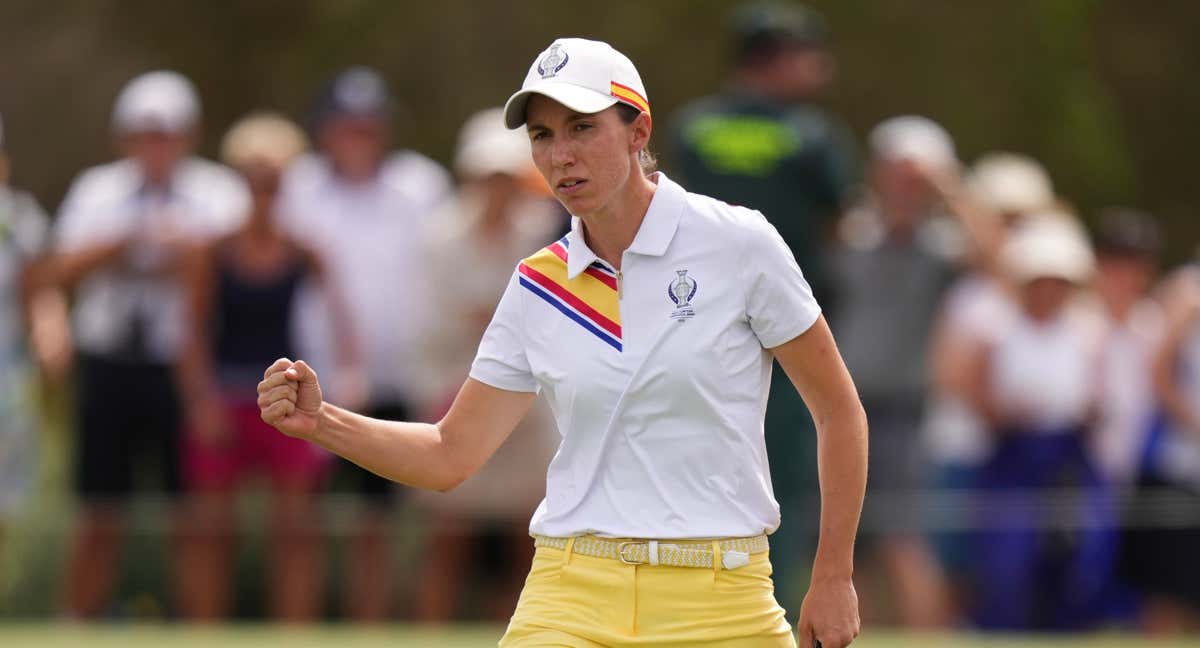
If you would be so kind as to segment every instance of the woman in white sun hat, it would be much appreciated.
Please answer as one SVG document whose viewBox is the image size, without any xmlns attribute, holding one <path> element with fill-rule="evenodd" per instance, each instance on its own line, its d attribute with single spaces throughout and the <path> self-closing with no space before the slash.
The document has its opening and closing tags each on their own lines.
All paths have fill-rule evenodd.
<svg viewBox="0 0 1200 648">
<path fill-rule="evenodd" d="M 1077 631 L 1092 628 L 1102 621 L 1109 605 L 1115 554 L 1115 509 L 1108 490 L 1085 447 L 1098 409 L 1104 323 L 1097 313 L 1079 303 L 1079 293 L 1095 272 L 1095 258 L 1084 229 L 1070 215 L 1051 211 L 1033 213 L 1007 238 L 998 261 L 1013 289 L 1014 310 L 992 337 L 970 350 L 965 361 L 970 368 L 972 406 L 985 416 L 992 449 L 970 484 L 981 494 L 975 510 L 971 560 L 975 624 L 984 629 L 1008 631 Z M 1071 497 L 1050 495 L 1070 491 Z"/>
<path fill-rule="evenodd" d="M 469 377 L 446 416 L 435 425 L 372 420 L 324 403 L 316 375 L 306 363 L 282 358 L 267 369 L 259 390 L 263 418 L 287 434 L 308 439 L 391 479 L 418 487 L 449 490 L 479 469 L 525 414 L 539 391 L 545 395 L 563 438 L 547 473 L 547 494 L 529 525 L 539 549 L 502 646 L 794 646 L 794 637 L 773 594 L 766 536 L 780 525 L 763 439 L 763 418 L 773 358 L 780 362 L 808 404 L 817 423 L 822 494 L 821 533 L 811 586 L 800 614 L 801 645 L 846 646 L 859 632 L 857 600 L 852 583 L 852 549 L 864 492 L 866 465 L 866 421 L 855 390 L 808 285 L 784 243 L 761 214 L 688 192 L 654 169 L 646 148 L 653 126 L 640 76 L 629 59 L 603 42 L 559 38 L 533 62 L 522 88 L 505 105 L 508 127 L 527 126 L 534 163 L 574 220 L 567 236 L 520 262 L 481 342 Z"/>
</svg>

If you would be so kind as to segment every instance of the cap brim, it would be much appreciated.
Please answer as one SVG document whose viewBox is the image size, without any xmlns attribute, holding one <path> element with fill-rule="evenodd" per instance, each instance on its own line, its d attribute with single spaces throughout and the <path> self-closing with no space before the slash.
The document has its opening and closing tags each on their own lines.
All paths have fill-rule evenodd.
<svg viewBox="0 0 1200 648">
<path fill-rule="evenodd" d="M 597 113 L 617 103 L 617 98 L 580 86 L 564 82 L 546 81 L 517 92 L 505 104 L 505 123 L 508 129 L 515 129 L 526 123 L 526 109 L 529 98 L 536 93 L 549 97 L 576 112 L 587 114 Z"/>
<path fill-rule="evenodd" d="M 123 118 L 118 118 L 115 125 L 118 132 L 124 134 L 155 133 L 169 133 L 173 134 L 186 132 L 195 125 L 195 120 L 189 117 L 154 115 L 131 115 Z"/>
</svg>

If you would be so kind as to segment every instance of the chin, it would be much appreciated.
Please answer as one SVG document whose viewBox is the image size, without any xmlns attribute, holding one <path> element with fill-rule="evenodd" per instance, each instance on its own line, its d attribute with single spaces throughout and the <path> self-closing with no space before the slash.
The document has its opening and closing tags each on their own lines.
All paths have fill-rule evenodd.
<svg viewBox="0 0 1200 648">
<path fill-rule="evenodd" d="M 581 215 L 589 213 L 596 209 L 594 201 L 591 197 L 571 196 L 558 198 L 561 204 L 573 215 Z"/>
</svg>

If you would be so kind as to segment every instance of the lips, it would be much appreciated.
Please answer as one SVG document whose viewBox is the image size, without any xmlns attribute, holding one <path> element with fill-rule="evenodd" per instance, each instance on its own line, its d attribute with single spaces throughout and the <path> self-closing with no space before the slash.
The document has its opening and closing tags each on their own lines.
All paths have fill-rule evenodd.
<svg viewBox="0 0 1200 648">
<path fill-rule="evenodd" d="M 556 189 L 560 194 L 569 195 L 577 192 L 583 188 L 587 183 L 587 180 L 580 178 L 565 178 L 556 183 Z"/>
</svg>

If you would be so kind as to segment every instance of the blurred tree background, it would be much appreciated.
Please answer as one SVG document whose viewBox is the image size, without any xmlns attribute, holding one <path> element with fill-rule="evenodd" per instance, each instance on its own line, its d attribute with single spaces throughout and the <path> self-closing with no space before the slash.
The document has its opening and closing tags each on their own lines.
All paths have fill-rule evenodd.
<svg viewBox="0 0 1200 648">
<path fill-rule="evenodd" d="M 107 125 L 112 100 L 126 79 L 148 69 L 169 67 L 191 76 L 203 96 L 207 124 L 202 151 L 212 155 L 223 128 L 252 107 L 273 107 L 303 119 L 316 88 L 341 67 L 360 62 L 381 68 L 406 107 L 397 124 L 400 142 L 447 162 L 459 124 L 473 110 L 502 102 L 521 80 L 531 58 L 556 35 L 603 38 L 633 57 L 643 74 L 660 126 L 682 102 L 720 86 L 726 70 L 725 21 L 734 2 L 683 0 L 581 2 L 530 0 L 519 2 L 452 0 L 422 3 L 387 0 L 196 2 L 149 0 L 9 0 L 0 4 L 0 109 L 6 120 L 16 182 L 32 189 L 49 206 L 55 206 L 75 172 L 112 155 Z M 1168 224 L 1174 259 L 1190 253 L 1200 233 L 1189 188 L 1194 146 L 1200 143 L 1200 83 L 1200 3 L 1186 1 L 1014 0 L 963 3 L 950 0 L 823 0 L 810 3 L 827 15 L 841 72 L 828 102 L 861 135 L 883 117 L 915 111 L 940 121 L 955 135 L 964 160 L 996 148 L 1024 151 L 1046 162 L 1063 194 L 1086 213 L 1110 203 L 1138 205 L 1161 215 Z"/>
<path fill-rule="evenodd" d="M 369 64 L 382 70 L 406 108 L 396 119 L 397 141 L 448 163 L 461 121 L 477 109 L 501 103 L 519 84 L 532 58 L 556 36 L 585 36 L 609 41 L 638 62 L 661 130 L 681 103 L 719 88 L 727 70 L 726 21 L 735 0 L 609 0 L 602 2 L 458 0 L 418 3 L 399 0 L 50 0 L 0 1 L 0 102 L 17 185 L 31 189 L 53 211 L 76 172 L 113 156 L 108 123 L 112 103 L 122 84 L 141 71 L 174 68 L 194 79 L 203 99 L 206 125 L 201 151 L 211 157 L 225 128 L 248 110 L 273 107 L 305 122 L 312 96 L 331 75 L 349 64 Z M 1200 220 L 1191 186 L 1200 128 L 1200 3 L 1187 0 L 981 0 L 813 0 L 829 21 L 841 70 L 827 102 L 861 137 L 882 118 L 905 113 L 920 113 L 942 122 L 955 137 L 964 161 L 995 148 L 1029 153 L 1047 164 L 1061 193 L 1087 215 L 1110 203 L 1138 206 L 1159 214 L 1167 225 L 1172 262 L 1190 256 L 1200 240 Z M 68 509 L 48 507 L 0 565 L 15 574 L 8 596 L 0 596 L 0 613 L 51 614 Z M 65 481 L 65 442 L 58 403 L 42 482 L 61 496 Z M 131 589 L 160 590 L 161 574 L 144 575 L 151 561 L 135 560 Z M 143 537 L 139 558 L 162 548 Z M 242 582 L 238 591 L 258 591 Z"/>
</svg>

